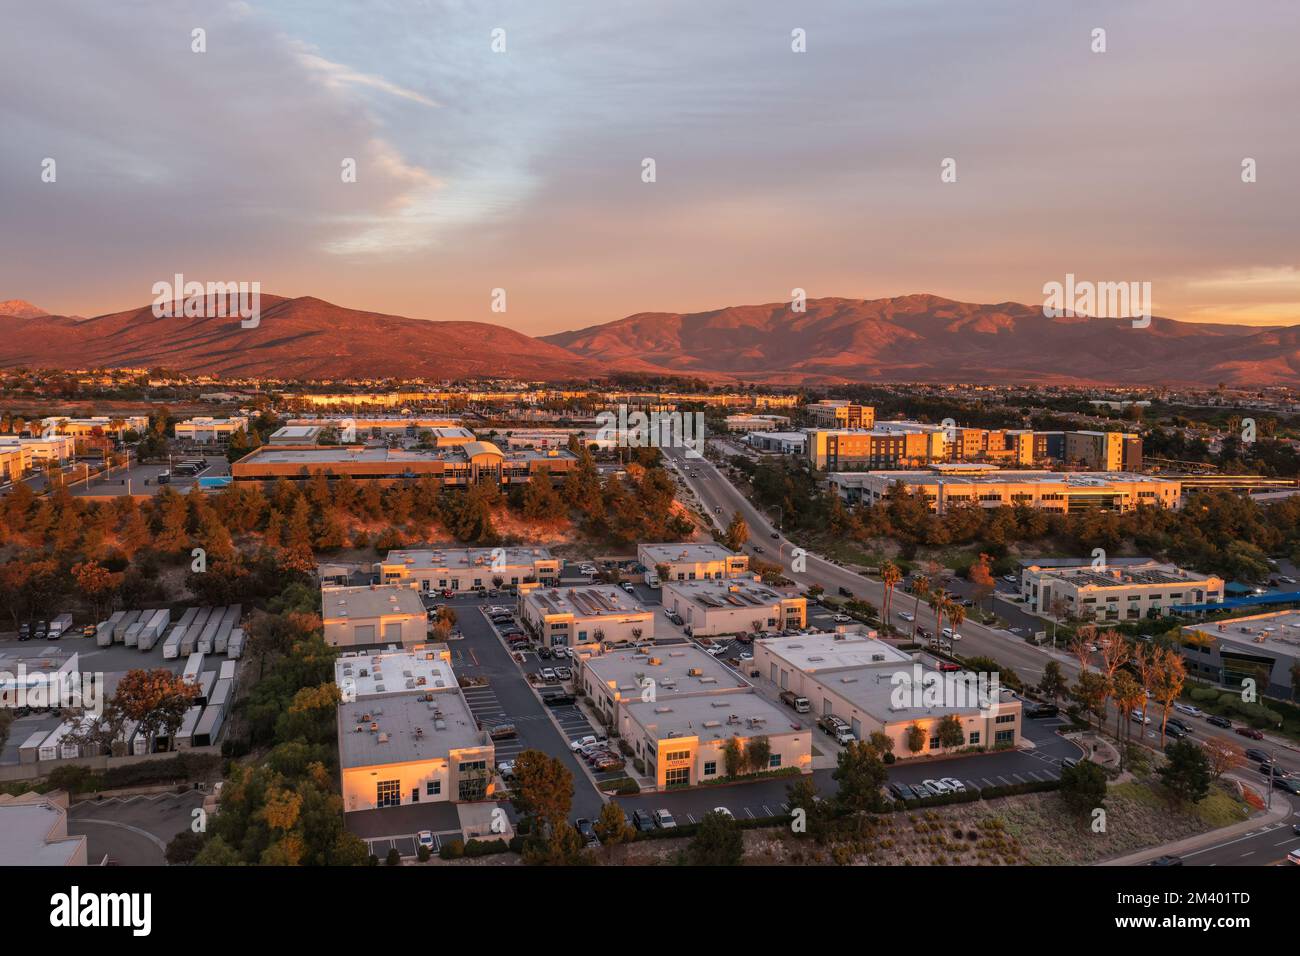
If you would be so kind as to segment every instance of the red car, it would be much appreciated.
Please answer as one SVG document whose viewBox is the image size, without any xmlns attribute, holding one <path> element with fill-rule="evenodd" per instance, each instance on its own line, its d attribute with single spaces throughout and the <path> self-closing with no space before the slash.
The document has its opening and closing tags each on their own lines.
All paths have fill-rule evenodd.
<svg viewBox="0 0 1300 956">
<path fill-rule="evenodd" d="M 1263 733 L 1256 729 L 1248 727 L 1239 727 L 1234 731 L 1238 734 L 1251 739 L 1258 740 L 1264 739 Z"/>
<path fill-rule="evenodd" d="M 937 669 L 942 672 L 953 672 L 961 670 L 961 665 L 953 662 L 948 662 L 940 662 Z"/>
</svg>

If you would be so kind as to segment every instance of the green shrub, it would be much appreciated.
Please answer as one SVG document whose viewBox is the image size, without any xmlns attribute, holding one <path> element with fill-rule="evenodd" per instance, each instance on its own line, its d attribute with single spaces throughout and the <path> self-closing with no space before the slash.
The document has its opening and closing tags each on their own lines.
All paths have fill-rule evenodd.
<svg viewBox="0 0 1300 956">
<path fill-rule="evenodd" d="M 400 865 L 401 858 L 400 853 L 395 846 L 388 851 L 385 862 L 387 866 L 396 866 Z"/>
<path fill-rule="evenodd" d="M 439 854 L 440 858 L 445 860 L 458 859 L 465 855 L 466 846 L 464 842 L 458 839 L 455 839 L 442 844 L 439 850 Z"/>
<path fill-rule="evenodd" d="M 509 848 L 507 841 L 501 839 L 483 840 L 471 839 L 463 846 L 463 854 L 467 857 L 477 857 L 507 852 Z"/>
</svg>

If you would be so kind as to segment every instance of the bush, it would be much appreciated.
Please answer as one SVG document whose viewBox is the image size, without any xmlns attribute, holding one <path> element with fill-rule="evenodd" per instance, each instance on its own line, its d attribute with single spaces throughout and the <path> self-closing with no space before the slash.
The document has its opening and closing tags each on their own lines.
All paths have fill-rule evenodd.
<svg viewBox="0 0 1300 956">
<path fill-rule="evenodd" d="M 464 856 L 466 848 L 464 842 L 458 839 L 455 839 L 442 844 L 439 850 L 439 855 L 441 859 L 448 860 L 457 859 Z"/>
<path fill-rule="evenodd" d="M 400 865 L 401 856 L 395 846 L 388 851 L 385 862 L 386 866 L 396 866 Z"/>
<path fill-rule="evenodd" d="M 417 859 L 421 862 L 427 862 L 431 856 L 431 852 L 428 846 L 422 844 L 417 847 Z"/>
<path fill-rule="evenodd" d="M 483 840 L 472 839 L 463 845 L 463 856 L 472 858 L 508 852 L 509 848 L 507 841 L 501 839 Z"/>
</svg>

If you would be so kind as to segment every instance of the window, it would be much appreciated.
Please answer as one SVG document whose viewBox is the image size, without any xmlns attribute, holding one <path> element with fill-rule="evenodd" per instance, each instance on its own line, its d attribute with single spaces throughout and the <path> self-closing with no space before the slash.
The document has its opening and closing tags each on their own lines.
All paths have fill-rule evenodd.
<svg viewBox="0 0 1300 956">
<path fill-rule="evenodd" d="M 426 795 L 431 796 L 436 796 L 441 794 L 441 781 L 430 781 L 426 783 Z"/>
<path fill-rule="evenodd" d="M 671 761 L 690 760 L 690 751 L 675 751 L 665 753 L 664 758 L 665 761 Z"/>
<path fill-rule="evenodd" d="M 997 731 L 995 737 L 995 743 L 1010 743 L 1014 742 L 1014 730 L 1005 730 L 1003 731 Z"/>
<path fill-rule="evenodd" d="M 981 731 L 972 731 L 969 735 L 969 739 L 968 741 L 969 745 L 974 746 L 979 745 L 981 736 Z"/>
<path fill-rule="evenodd" d="M 940 745 L 939 737 L 935 736 L 930 738 L 929 743 L 929 749 L 939 749 Z"/>
<path fill-rule="evenodd" d="M 669 769 L 665 771 L 665 786 L 690 784 L 690 767 L 683 767 L 685 768 Z"/>
<path fill-rule="evenodd" d="M 714 776 L 717 772 L 717 765 L 716 761 L 706 761 L 703 766 L 703 776 Z"/>
<path fill-rule="evenodd" d="M 772 753 L 769 758 L 769 768 L 779 768 L 782 764 L 782 755 L 778 753 Z"/>
<path fill-rule="evenodd" d="M 399 806 L 401 801 L 400 788 L 400 781 L 396 780 L 377 781 L 377 790 L 376 803 L 378 807 Z"/>
<path fill-rule="evenodd" d="M 1015 714 L 1013 713 L 996 716 L 995 723 L 999 724 L 1012 723 L 1015 721 Z"/>
<path fill-rule="evenodd" d="M 477 770 L 481 771 L 486 769 L 486 760 L 461 762 L 458 769 L 463 773 Z"/>
</svg>

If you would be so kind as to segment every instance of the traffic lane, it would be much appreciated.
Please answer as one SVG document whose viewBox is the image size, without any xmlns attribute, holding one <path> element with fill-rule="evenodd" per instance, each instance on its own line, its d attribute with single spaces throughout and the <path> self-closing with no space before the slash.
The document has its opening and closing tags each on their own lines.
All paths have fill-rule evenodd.
<svg viewBox="0 0 1300 956">
<path fill-rule="evenodd" d="M 1288 800 L 1292 810 L 1291 815 L 1280 822 L 1265 825 L 1242 836 L 1180 855 L 1186 866 L 1258 866 L 1285 865 L 1287 853 L 1300 846 L 1300 835 L 1294 828 L 1300 824 L 1300 801 L 1283 793 L 1280 798 Z M 1275 791 L 1274 800 L 1280 799 Z"/>
</svg>

